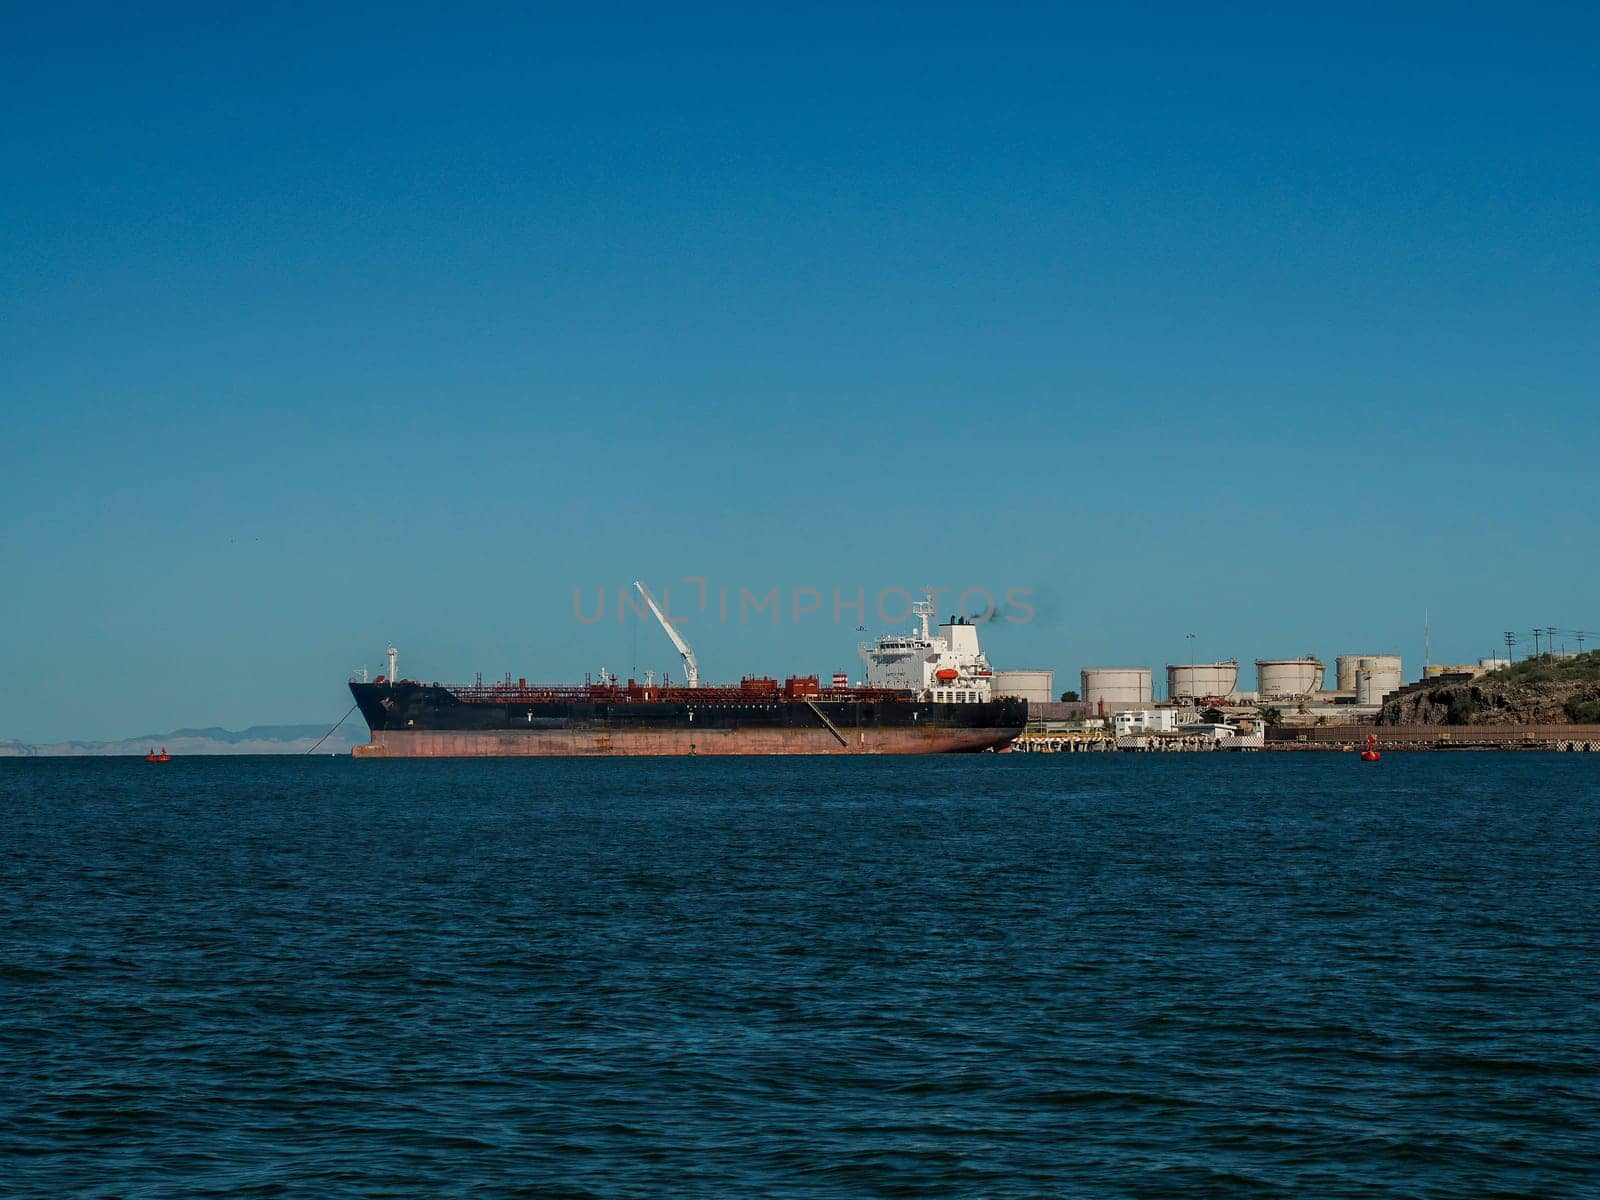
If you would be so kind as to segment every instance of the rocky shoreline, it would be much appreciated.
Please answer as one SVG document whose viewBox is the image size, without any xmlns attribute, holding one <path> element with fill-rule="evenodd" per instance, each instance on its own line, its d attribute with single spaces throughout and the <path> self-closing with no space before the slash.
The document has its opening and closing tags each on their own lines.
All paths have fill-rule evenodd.
<svg viewBox="0 0 1600 1200">
<path fill-rule="evenodd" d="M 1434 726 L 1447 727 L 1474 726 L 1551 726 L 1600 724 L 1600 654 L 1592 653 L 1570 658 L 1531 660 L 1477 678 L 1411 686 L 1387 700 L 1374 722 L 1378 727 Z"/>
</svg>

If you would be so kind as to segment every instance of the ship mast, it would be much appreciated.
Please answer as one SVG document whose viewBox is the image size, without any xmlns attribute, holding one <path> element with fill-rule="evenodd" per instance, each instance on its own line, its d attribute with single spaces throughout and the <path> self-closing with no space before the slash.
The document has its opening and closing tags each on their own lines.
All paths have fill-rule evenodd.
<svg viewBox="0 0 1600 1200">
<path fill-rule="evenodd" d="M 697 661 L 692 649 L 684 638 L 677 631 L 657 604 L 650 592 L 642 582 L 635 581 L 634 585 L 676 648 L 684 662 L 687 678 L 687 687 L 698 688 L 699 675 Z"/>
</svg>

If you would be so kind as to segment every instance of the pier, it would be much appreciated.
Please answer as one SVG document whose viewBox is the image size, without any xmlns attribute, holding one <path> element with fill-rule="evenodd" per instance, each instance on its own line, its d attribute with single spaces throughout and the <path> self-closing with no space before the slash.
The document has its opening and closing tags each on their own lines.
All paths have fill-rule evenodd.
<svg viewBox="0 0 1600 1200">
<path fill-rule="evenodd" d="M 1268 730 L 1265 749 L 1288 751 L 1340 751 L 1361 749 L 1369 735 L 1375 736 L 1379 751 L 1432 751 L 1521 750 L 1600 752 L 1600 725 L 1403 725 L 1387 726 L 1362 724 L 1296 727 L 1280 726 Z"/>
</svg>

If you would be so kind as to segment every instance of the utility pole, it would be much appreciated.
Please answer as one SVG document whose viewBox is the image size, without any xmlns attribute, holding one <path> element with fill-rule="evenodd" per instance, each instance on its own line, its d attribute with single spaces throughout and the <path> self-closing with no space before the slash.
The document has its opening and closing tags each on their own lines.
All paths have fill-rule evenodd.
<svg viewBox="0 0 1600 1200">
<path fill-rule="evenodd" d="M 1535 653 L 1534 657 L 1536 661 L 1540 657 L 1539 642 L 1543 632 L 1536 626 L 1532 632 L 1535 640 Z"/>
<path fill-rule="evenodd" d="M 1552 626 L 1546 626 L 1546 643 L 1547 651 L 1553 658 L 1555 651 L 1555 636 L 1557 632 L 1556 628 Z"/>
<path fill-rule="evenodd" d="M 1508 665 L 1515 663 L 1514 652 L 1514 647 L 1516 640 L 1516 636 L 1514 631 L 1509 630 L 1504 632 L 1504 639 L 1506 644 Z"/>
<path fill-rule="evenodd" d="M 1574 634 L 1576 640 L 1578 653 L 1581 656 L 1584 652 L 1584 642 L 1586 635 L 1586 631 L 1576 630 Z"/>
<path fill-rule="evenodd" d="M 1191 672 L 1189 679 L 1190 697 L 1192 704 L 1196 698 L 1196 689 L 1194 676 L 1195 662 L 1195 651 L 1196 633 L 1190 632 L 1185 635 L 1189 643 Z"/>
</svg>

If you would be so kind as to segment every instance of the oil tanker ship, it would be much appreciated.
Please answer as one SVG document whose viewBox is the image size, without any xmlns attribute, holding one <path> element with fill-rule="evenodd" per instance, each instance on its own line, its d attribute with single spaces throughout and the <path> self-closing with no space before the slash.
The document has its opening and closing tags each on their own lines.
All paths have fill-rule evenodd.
<svg viewBox="0 0 1600 1200">
<path fill-rule="evenodd" d="M 686 683 L 622 682 L 603 671 L 599 680 L 575 685 L 531 685 L 524 679 L 488 685 L 452 686 L 396 678 L 397 650 L 389 647 L 389 672 L 370 682 L 351 680 L 350 690 L 371 731 L 370 742 L 352 749 L 357 757 L 739 755 L 790 754 L 921 754 L 975 752 L 1007 748 L 1027 723 L 1027 701 L 991 696 L 992 670 L 978 643 L 977 626 L 957 616 L 931 630 L 932 604 L 926 601 L 912 605 L 918 627 L 906 635 L 887 635 L 859 649 L 866 666 L 865 682 L 854 686 L 840 673 L 824 685 L 818 676 L 748 677 L 729 685 L 701 685 L 693 651 L 641 585 L 636 585 L 684 660 Z"/>
</svg>

